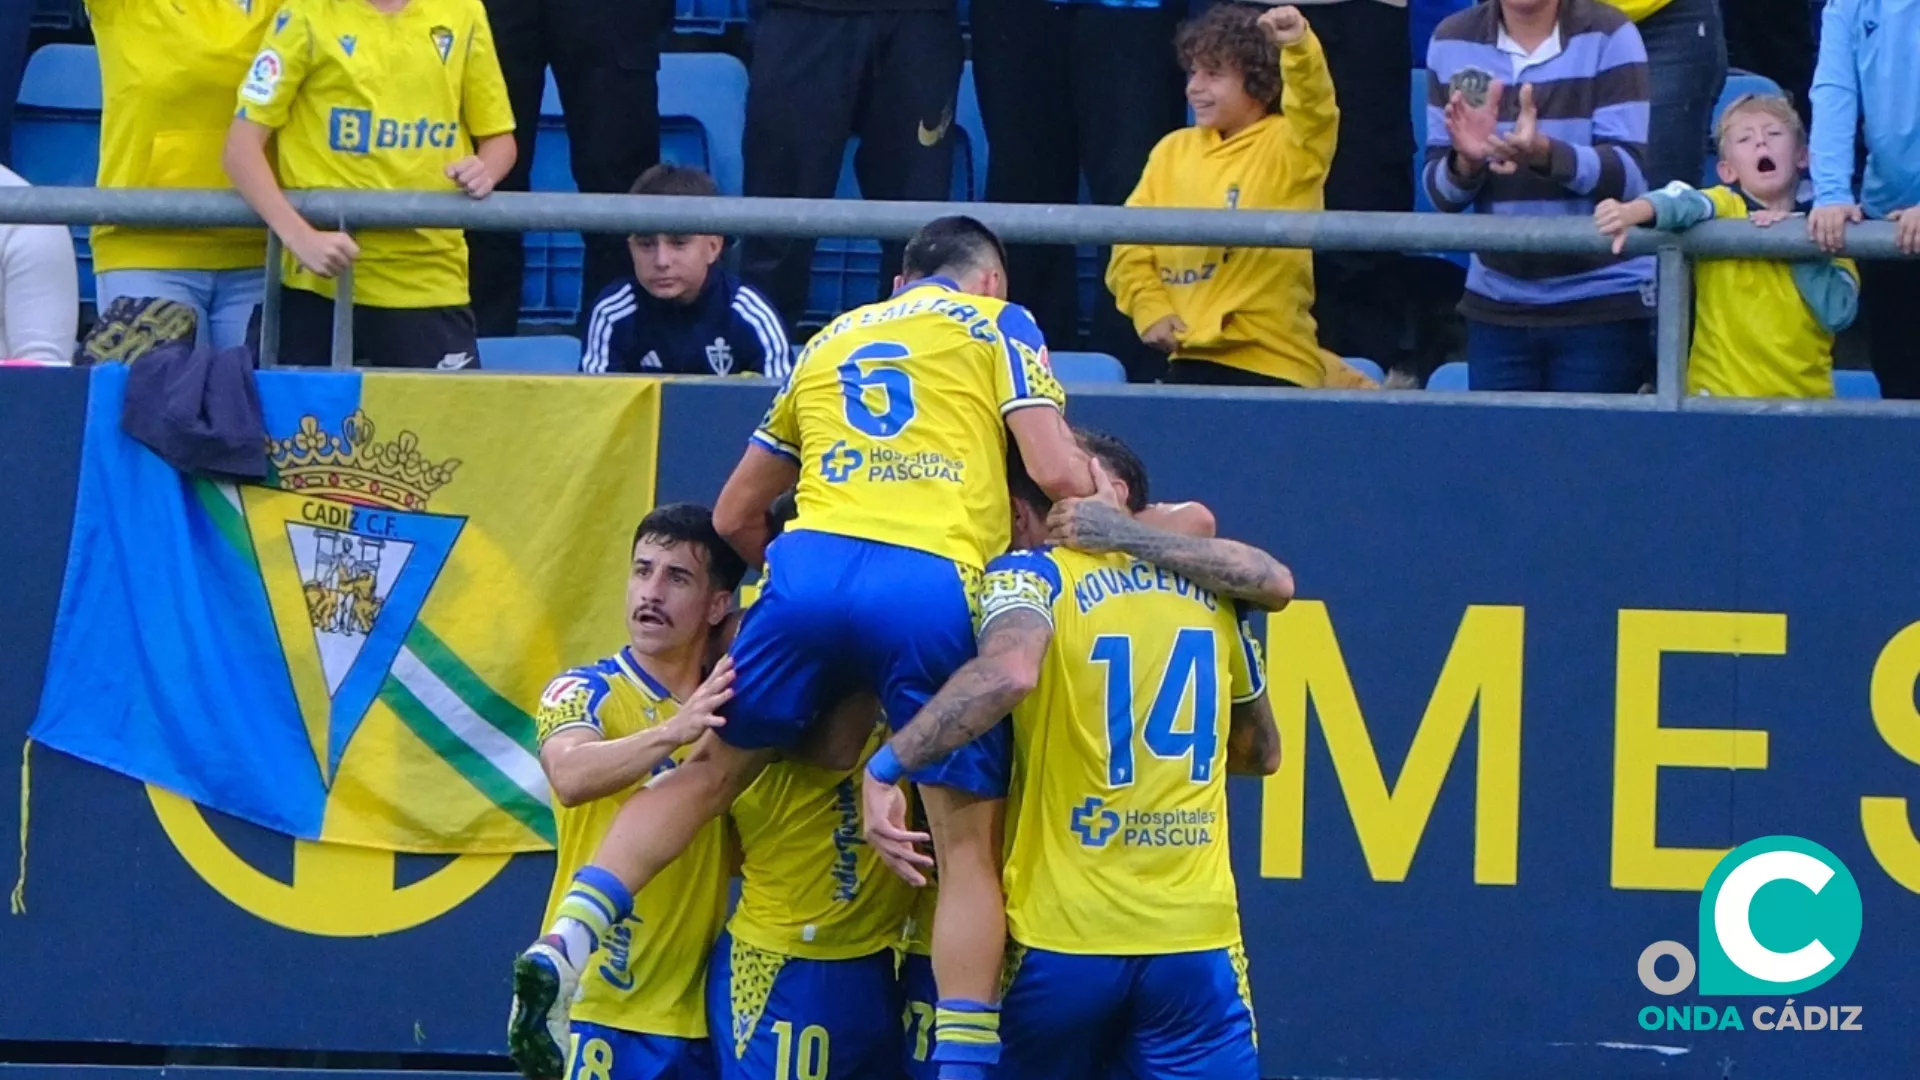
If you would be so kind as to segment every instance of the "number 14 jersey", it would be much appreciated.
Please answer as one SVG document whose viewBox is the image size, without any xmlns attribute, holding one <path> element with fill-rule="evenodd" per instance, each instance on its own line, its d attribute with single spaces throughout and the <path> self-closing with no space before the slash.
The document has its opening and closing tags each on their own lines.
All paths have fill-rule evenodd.
<svg viewBox="0 0 1920 1080">
<path fill-rule="evenodd" d="M 1009 547 L 1011 528 L 1006 485 L 1006 414 L 1032 405 L 1064 409 L 1064 393 L 1049 369 L 1043 337 L 1024 307 L 959 291 L 949 279 L 929 278 L 908 284 L 889 300 L 855 309 L 832 321 L 810 341 L 753 437 L 756 443 L 799 464 L 798 515 L 787 531 L 819 531 L 922 550 L 977 569 Z"/>
<path fill-rule="evenodd" d="M 1158 955 L 1223 948 L 1239 943 L 1240 931 L 1227 834 L 1226 761 L 1231 707 L 1265 693 L 1260 646 L 1233 606 L 1178 575 L 1123 554 L 1092 555 L 1046 547 L 1004 555 L 989 563 L 982 590 L 981 626 L 1015 609 L 1033 612 L 1049 621 L 1054 631 L 1036 688 L 1013 713 L 1014 760 L 1006 819 L 1009 841 L 1004 874 L 1011 936 L 1023 945 L 1058 952 L 1091 955 Z"/>
</svg>

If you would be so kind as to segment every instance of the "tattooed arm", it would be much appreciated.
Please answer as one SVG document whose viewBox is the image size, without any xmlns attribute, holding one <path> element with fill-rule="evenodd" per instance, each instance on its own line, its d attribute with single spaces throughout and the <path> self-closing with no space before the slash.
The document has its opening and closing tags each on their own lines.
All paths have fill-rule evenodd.
<svg viewBox="0 0 1920 1080">
<path fill-rule="evenodd" d="M 1090 553 L 1120 551 L 1171 571 L 1211 591 L 1273 611 L 1284 608 L 1294 595 L 1291 570 L 1262 550 L 1233 540 L 1184 536 L 1150 526 L 1109 503 L 1091 497 L 1056 501 L 1048 520 L 1051 542 Z"/>
<path fill-rule="evenodd" d="M 981 630 L 976 658 L 966 663 L 888 744 L 902 769 L 909 772 L 919 769 L 986 733 L 1034 689 L 1053 632 L 1047 618 L 1030 609 L 1014 608 L 993 618 Z"/>
<path fill-rule="evenodd" d="M 1233 774 L 1267 776 L 1277 772 L 1281 763 L 1281 746 L 1276 724 L 1268 698 L 1263 693 L 1253 701 L 1234 705 L 1231 710 L 1227 757 L 1228 771 Z"/>
</svg>

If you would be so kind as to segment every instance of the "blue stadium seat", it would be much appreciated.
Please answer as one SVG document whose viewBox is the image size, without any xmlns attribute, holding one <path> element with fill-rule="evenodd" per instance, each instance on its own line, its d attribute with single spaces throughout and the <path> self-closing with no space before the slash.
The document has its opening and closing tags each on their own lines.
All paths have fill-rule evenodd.
<svg viewBox="0 0 1920 1080">
<path fill-rule="evenodd" d="M 1426 389 L 1436 391 L 1465 391 L 1469 390 L 1468 369 L 1466 363 L 1457 361 L 1442 364 L 1430 375 L 1426 384 Z"/>
<path fill-rule="evenodd" d="M 14 169 L 32 184 L 46 186 L 92 186 L 96 181 L 99 159 L 101 87 L 97 56 L 92 45 L 50 44 L 37 49 L 29 59 L 23 77 L 12 132 Z M 95 293 L 88 229 L 73 227 L 79 270 L 80 298 L 91 302 Z"/>
<path fill-rule="evenodd" d="M 82 0 L 37 0 L 31 20 L 31 27 L 65 31 L 69 30 L 84 20 Z"/>
<path fill-rule="evenodd" d="M 1382 368 L 1374 361 L 1370 359 L 1353 357 L 1344 357 L 1343 359 L 1346 364 L 1377 382 L 1384 382 L 1385 374 Z"/>
<path fill-rule="evenodd" d="M 1702 136 L 1707 140 L 1708 148 L 1702 179 L 1703 185 L 1712 186 L 1721 183 L 1715 170 L 1718 159 L 1714 135 L 1722 115 L 1728 106 L 1739 97 L 1746 94 L 1784 94 L 1782 88 L 1770 78 L 1738 69 L 1731 69 L 1728 74 L 1722 93 L 1713 111 L 1707 132 Z"/>
<path fill-rule="evenodd" d="M 497 337 L 480 338 L 478 343 L 482 368 L 489 371 L 530 373 L 574 373 L 579 371 L 582 355 L 581 344 L 575 337 L 564 335 L 545 336 Z"/>
<path fill-rule="evenodd" d="M 1123 383 L 1127 381 L 1125 368 L 1118 359 L 1108 354 L 1093 352 L 1049 352 L 1049 359 L 1054 373 L 1061 382 L 1068 385 L 1080 384 Z"/>
<path fill-rule="evenodd" d="M 1855 400 L 1881 400 L 1880 387 L 1875 374 L 1869 370 L 1844 370 L 1836 369 L 1833 373 L 1834 390 L 1836 399 Z"/>
<path fill-rule="evenodd" d="M 748 3 L 744 0 L 676 0 L 675 8 L 674 29 L 676 33 L 710 34 L 724 33 L 730 26 L 747 24 L 749 18 Z"/>
<path fill-rule="evenodd" d="M 659 78 L 662 159 L 704 169 L 712 175 L 723 195 L 741 195 L 743 168 L 741 152 L 745 117 L 746 69 L 735 57 L 719 53 L 670 53 L 662 56 Z M 522 319 L 529 322 L 573 322 L 583 302 L 581 280 L 584 249 L 578 233 L 528 233 L 524 239 L 525 269 L 522 285 Z M 533 191 L 577 191 L 571 172 L 570 146 L 556 84 L 549 71 L 543 96 L 531 184 Z"/>
</svg>

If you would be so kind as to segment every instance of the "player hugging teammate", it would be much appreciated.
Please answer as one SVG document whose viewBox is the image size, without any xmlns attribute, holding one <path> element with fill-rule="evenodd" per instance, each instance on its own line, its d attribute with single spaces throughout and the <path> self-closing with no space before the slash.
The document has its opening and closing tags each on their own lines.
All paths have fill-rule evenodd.
<svg viewBox="0 0 1920 1080">
<path fill-rule="evenodd" d="M 1020 1076 L 1257 1077 L 1225 823 L 1224 773 L 1277 768 L 1278 742 L 1263 700 L 1258 647 L 1236 613 L 1241 603 L 1277 609 L 1292 593 L 1287 569 L 1257 549 L 1207 536 L 1213 520 L 1200 506 L 1148 506 L 1144 469 L 1118 442 L 1071 432 L 1037 326 L 1005 297 L 1004 250 L 979 222 L 956 216 L 929 223 L 909 243 L 895 296 L 837 318 L 802 353 L 698 537 L 684 542 L 641 529 L 633 567 L 664 565 L 660 599 L 629 584 L 634 647 L 596 668 L 557 679 L 541 709 L 542 757 L 562 806 L 560 869 L 546 933 L 516 961 L 509 1052 L 529 1080 L 638 1080 L 716 1075 L 754 1080 Z M 697 666 L 650 677 L 640 636 L 681 630 L 705 662 L 740 564 L 765 563 L 764 588 L 704 683 Z M 708 970 L 706 1024 L 686 1024 L 686 955 L 705 951 L 720 929 L 706 890 L 726 887 L 707 851 L 742 846 L 743 897 Z M 927 982 L 924 958 L 893 973 L 901 926 L 929 923 L 936 1000 L 903 1002 L 901 988 Z M 1122 830 L 1166 815 L 1210 823 L 1180 846 L 1137 843 Z M 906 918 L 914 896 L 878 869 L 882 857 L 911 882 L 938 871 L 931 920 Z M 620 734 L 599 713 L 628 701 L 668 735 Z M 775 543 L 768 507 L 796 487 L 797 516 Z M 1010 923 L 1016 964 L 1003 1027 L 999 999 Z M 909 832 L 902 780 L 912 780 L 928 828 Z M 630 1003 L 617 1021 L 593 1007 L 612 989 Z M 874 461 L 941 460 L 941 470 L 881 469 Z M 565 816 L 590 806 L 593 828 L 570 829 Z M 568 772 L 563 759 L 585 749 L 599 762 Z M 854 780 L 865 769 L 865 844 Z M 1141 898 L 1137 881 L 1170 882 Z"/>
</svg>

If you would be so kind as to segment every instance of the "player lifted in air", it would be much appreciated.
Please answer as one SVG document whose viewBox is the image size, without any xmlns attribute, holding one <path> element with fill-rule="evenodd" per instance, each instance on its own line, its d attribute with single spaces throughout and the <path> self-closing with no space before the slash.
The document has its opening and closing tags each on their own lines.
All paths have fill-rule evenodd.
<svg viewBox="0 0 1920 1080">
<path fill-rule="evenodd" d="M 908 244 L 895 297 L 839 316 L 810 342 L 722 492 L 715 524 L 744 558 L 759 562 L 769 537 L 764 511 L 797 480 L 799 517 L 766 555 L 768 586 L 744 619 L 732 652 L 738 675 L 725 723 L 678 768 L 629 797 L 547 933 L 515 963 L 516 1010 L 508 1046 L 516 1064 L 531 1080 L 554 1080 L 560 1070 L 569 1003 L 596 936 L 625 916 L 630 895 L 654 880 L 782 750 L 794 749 L 824 709 L 854 692 L 869 690 L 896 721 L 912 716 L 973 653 L 971 600 L 984 566 L 1011 540 L 1005 464 L 1010 435 L 1035 481 L 1052 498 L 1092 494 L 1091 468 L 1063 419 L 1064 396 L 1047 365 L 1042 337 L 1025 309 L 1005 301 L 1004 253 L 995 235 L 970 217 L 930 222 Z M 943 994 L 961 999 L 951 1016 L 988 1007 L 998 984 L 998 942 L 1005 933 L 991 816 L 977 812 L 990 783 L 962 769 L 932 761 L 912 778 L 921 785 L 946 885 L 936 922 L 943 941 L 974 945 L 936 956 Z M 949 900 L 963 920 L 948 927 Z"/>
<path fill-rule="evenodd" d="M 864 797 L 870 839 L 888 862 L 910 876 L 929 861 L 913 847 L 926 836 L 907 831 L 898 774 L 930 760 L 1003 755 L 1005 742 L 977 741 L 1011 711 L 1013 752 L 1005 875 L 1008 930 L 1014 941 L 995 1080 L 1122 1076 L 1150 1080 L 1255 1080 L 1259 1075 L 1227 832 L 1226 772 L 1273 773 L 1279 766 L 1278 735 L 1265 698 L 1260 650 L 1234 601 L 1277 609 L 1292 597 L 1291 573 L 1268 554 L 1230 540 L 1190 538 L 1154 529 L 1132 517 L 1146 505 L 1146 476 L 1137 458 L 1114 439 L 1087 438 L 1105 472 L 1097 476 L 1102 497 L 1049 504 L 1044 493 L 1016 482 L 1016 532 L 1025 543 L 1050 538 L 1064 546 L 1012 552 L 990 563 L 981 594 L 979 652 L 870 764 Z"/>
<path fill-rule="evenodd" d="M 725 619 L 746 564 L 715 532 L 706 508 L 677 503 L 649 512 L 635 532 L 627 591 L 629 645 L 613 656 L 558 676 L 545 689 L 536 718 L 541 761 L 554 794 L 558 843 L 556 875 L 547 918 L 590 907 L 592 916 L 567 923 L 564 932 L 582 936 L 571 945 L 594 962 L 580 971 L 570 1054 L 572 1080 L 646 1080 L 711 1076 L 713 1066 L 704 1005 L 704 979 L 709 951 L 726 917 L 729 872 L 724 827 L 717 821 L 700 829 L 678 861 L 631 897 L 613 876 L 586 865 L 627 796 L 642 783 L 676 767 L 699 737 L 719 721 L 714 711 L 727 699 L 731 668 L 721 665 L 702 683 L 713 629 Z M 511 1024 L 515 1031 L 529 1022 L 516 1014 Z"/>
</svg>

